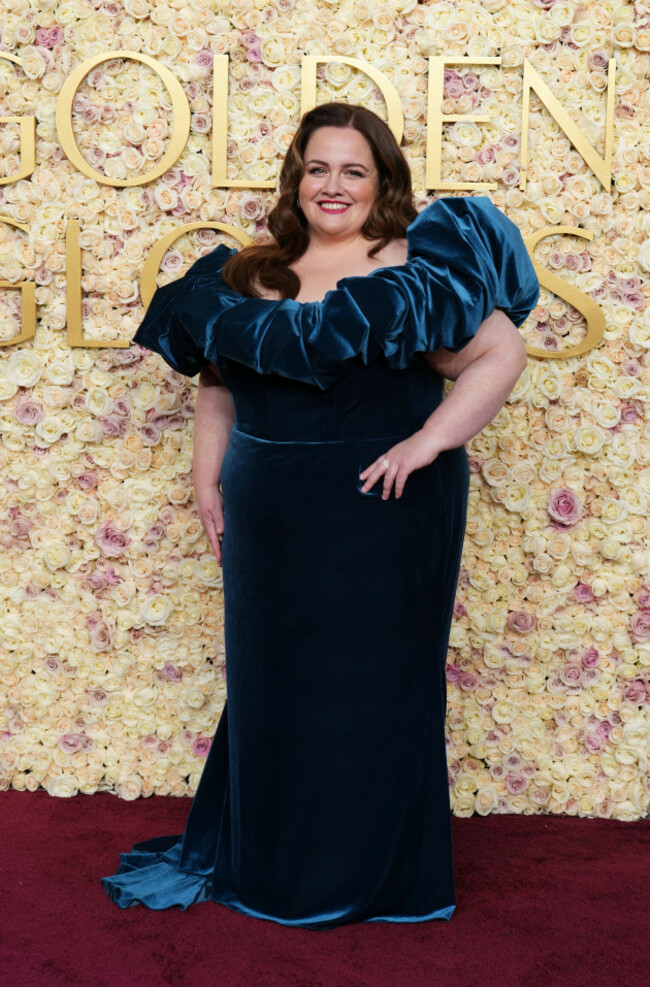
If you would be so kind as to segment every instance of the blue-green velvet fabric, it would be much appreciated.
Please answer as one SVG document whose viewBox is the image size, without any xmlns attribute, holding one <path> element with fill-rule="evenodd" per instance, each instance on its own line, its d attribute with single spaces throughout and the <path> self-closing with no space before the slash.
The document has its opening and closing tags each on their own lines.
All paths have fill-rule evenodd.
<svg viewBox="0 0 650 987">
<path fill-rule="evenodd" d="M 403 498 L 382 501 L 380 487 L 362 494 L 359 472 L 396 442 L 417 430 L 440 402 L 443 382 L 418 355 L 444 345 L 455 350 L 471 339 L 483 318 L 498 305 L 520 323 L 537 301 L 538 285 L 517 229 L 486 199 L 437 200 L 410 225 L 408 263 L 361 278 L 344 278 L 321 304 L 242 299 L 219 281 L 218 270 L 230 252 L 222 247 L 198 261 L 182 280 L 157 291 L 136 338 L 188 375 L 213 362 L 234 398 L 236 417 L 221 474 L 225 505 L 223 549 L 227 699 L 184 833 L 136 844 L 114 876 L 102 879 L 107 892 L 121 908 L 140 903 L 156 909 L 214 900 L 242 913 L 319 930 L 354 921 L 409 922 L 451 917 L 455 907 L 445 735 L 445 663 L 467 506 L 468 470 L 464 448 L 449 450 L 408 478 Z"/>
</svg>

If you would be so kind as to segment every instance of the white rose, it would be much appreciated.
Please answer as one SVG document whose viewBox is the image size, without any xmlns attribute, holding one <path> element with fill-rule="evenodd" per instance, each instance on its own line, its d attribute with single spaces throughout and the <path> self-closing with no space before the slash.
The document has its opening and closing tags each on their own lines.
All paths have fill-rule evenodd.
<svg viewBox="0 0 650 987">
<path fill-rule="evenodd" d="M 24 350 L 12 352 L 7 363 L 5 373 L 7 379 L 16 385 L 28 388 L 33 387 L 41 377 L 42 371 L 38 357 L 32 352 Z"/>
<path fill-rule="evenodd" d="M 49 795 L 55 797 L 70 797 L 78 794 L 78 784 L 76 779 L 71 775 L 63 774 L 48 781 L 46 788 Z"/>
<path fill-rule="evenodd" d="M 166 597 L 159 594 L 156 594 L 149 597 L 142 602 L 140 606 L 140 613 L 143 619 L 148 623 L 154 626 L 159 626 L 164 624 L 174 609 L 170 600 Z"/>
</svg>

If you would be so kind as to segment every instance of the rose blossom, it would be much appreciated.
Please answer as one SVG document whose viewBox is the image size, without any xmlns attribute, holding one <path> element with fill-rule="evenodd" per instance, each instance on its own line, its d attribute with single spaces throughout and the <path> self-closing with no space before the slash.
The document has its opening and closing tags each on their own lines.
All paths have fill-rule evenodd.
<svg viewBox="0 0 650 987">
<path fill-rule="evenodd" d="M 82 749 L 84 738 L 82 734 L 70 733 L 60 736 L 58 743 L 59 748 L 66 754 L 73 754 L 78 752 Z"/>
<path fill-rule="evenodd" d="M 117 528 L 113 521 L 109 520 L 104 522 L 97 528 L 94 539 L 95 543 L 107 557 L 115 557 L 124 553 L 131 540 L 124 532 Z"/>
<path fill-rule="evenodd" d="M 559 674 L 561 681 L 567 686 L 571 687 L 579 685 L 582 679 L 583 671 L 582 667 L 579 664 L 570 662 L 566 664 L 560 669 Z"/>
<path fill-rule="evenodd" d="M 105 705 L 110 699 L 110 694 L 100 687 L 90 692 L 89 697 L 92 705 L 100 707 Z"/>
<path fill-rule="evenodd" d="M 99 481 L 96 473 L 87 469 L 77 477 L 77 482 L 81 489 L 85 491 L 95 489 L 97 486 Z"/>
<path fill-rule="evenodd" d="M 506 785 L 511 794 L 519 794 L 527 789 L 528 783 L 527 779 L 518 771 L 511 771 L 506 776 Z"/>
<path fill-rule="evenodd" d="M 32 399 L 26 399 L 17 404 L 13 413 L 15 418 L 23 425 L 32 425 L 36 424 L 42 420 L 44 413 L 40 404 L 36 401 Z"/>
<path fill-rule="evenodd" d="M 604 737 L 597 733 L 590 733 L 585 738 L 584 743 L 588 752 L 593 753 L 599 753 L 605 745 L 607 741 Z"/>
<path fill-rule="evenodd" d="M 508 614 L 506 624 L 509 629 L 515 631 L 520 634 L 527 634 L 536 627 L 536 619 L 534 615 L 524 611 L 517 611 Z"/>
<path fill-rule="evenodd" d="M 650 609 L 642 609 L 632 616 L 630 620 L 630 633 L 634 640 L 639 641 L 645 640 L 650 637 Z"/>
<path fill-rule="evenodd" d="M 162 673 L 167 680 L 172 681 L 180 681 L 182 677 L 182 670 L 170 662 L 166 662 L 162 669 Z"/>
<path fill-rule="evenodd" d="M 633 424 L 639 419 L 639 412 L 634 404 L 624 404 L 620 406 L 621 418 L 621 423 L 626 424 Z"/>
<path fill-rule="evenodd" d="M 593 601 L 594 597 L 592 589 L 590 585 L 585 583 L 580 582 L 573 590 L 575 596 L 578 602 L 585 604 Z"/>
<path fill-rule="evenodd" d="M 111 649 L 113 641 L 113 634 L 112 630 L 106 623 L 103 618 L 99 620 L 95 623 L 91 625 L 91 619 L 89 616 L 88 621 L 90 632 L 90 644 L 93 651 L 96 652 L 107 651 Z"/>
<path fill-rule="evenodd" d="M 210 739 L 199 735 L 195 740 L 192 746 L 193 752 L 196 756 L 202 757 L 207 755 L 210 749 L 211 743 Z"/>
<path fill-rule="evenodd" d="M 596 667 L 599 663 L 600 658 L 599 653 L 595 647 L 587 647 L 585 650 L 581 658 L 581 663 L 584 669 L 591 669 Z"/>
<path fill-rule="evenodd" d="M 547 509 L 550 516 L 558 522 L 565 528 L 571 528 L 579 521 L 582 516 L 582 506 L 575 493 L 571 490 L 567 488 L 557 488 L 551 491 Z"/>
<path fill-rule="evenodd" d="M 626 701 L 637 704 L 644 702 L 646 697 L 646 682 L 642 679 L 637 679 L 627 683 L 623 692 L 623 697 Z"/>
</svg>

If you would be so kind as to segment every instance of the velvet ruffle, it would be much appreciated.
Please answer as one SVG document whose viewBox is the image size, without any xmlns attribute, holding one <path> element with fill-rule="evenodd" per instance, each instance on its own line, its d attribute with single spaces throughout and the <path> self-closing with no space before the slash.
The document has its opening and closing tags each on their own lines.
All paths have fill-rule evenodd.
<svg viewBox="0 0 650 987">
<path fill-rule="evenodd" d="M 223 359 L 234 360 L 261 373 L 272 373 L 326 388 L 346 360 L 356 357 L 368 364 L 382 354 L 392 368 L 405 368 L 416 354 L 444 348 L 457 352 L 473 338 L 482 322 L 497 307 L 519 326 L 538 302 L 539 284 L 518 228 L 486 197 L 442 198 L 426 207 L 407 229 L 408 257 L 404 265 L 381 268 L 366 276 L 344 278 L 319 302 L 300 303 L 290 299 L 278 301 L 245 298 L 220 280 L 220 270 L 233 251 L 222 245 L 196 262 L 183 277 L 157 290 L 133 341 L 159 353 L 172 368 L 191 377 L 210 363 L 218 366 Z"/>
</svg>

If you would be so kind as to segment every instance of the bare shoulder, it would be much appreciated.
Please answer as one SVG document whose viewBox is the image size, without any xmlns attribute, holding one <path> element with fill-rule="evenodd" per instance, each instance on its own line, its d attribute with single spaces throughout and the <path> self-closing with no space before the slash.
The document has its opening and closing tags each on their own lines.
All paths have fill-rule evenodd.
<svg viewBox="0 0 650 987">
<path fill-rule="evenodd" d="M 401 238 L 393 240 L 389 243 L 377 254 L 375 254 L 373 259 L 381 266 L 400 266 L 406 262 L 408 250 L 408 243 L 406 238 Z"/>
</svg>

